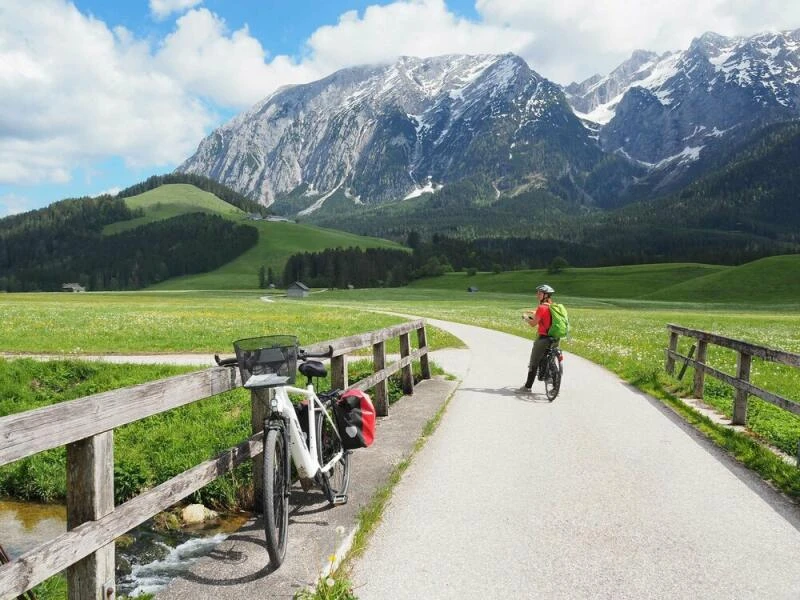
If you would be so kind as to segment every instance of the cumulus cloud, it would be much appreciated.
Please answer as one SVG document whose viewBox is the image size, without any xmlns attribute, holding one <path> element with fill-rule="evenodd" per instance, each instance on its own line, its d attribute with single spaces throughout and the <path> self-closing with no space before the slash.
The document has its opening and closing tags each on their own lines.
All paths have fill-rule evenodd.
<svg viewBox="0 0 800 600">
<path fill-rule="evenodd" d="M 174 13 L 178 13 L 202 3 L 202 0 L 150 0 L 149 4 L 152 15 L 158 20 L 162 20 Z"/>
<path fill-rule="evenodd" d="M 369 6 L 361 16 L 356 10 L 343 13 L 335 25 L 319 27 L 308 39 L 299 58 L 284 55 L 270 56 L 245 27 L 231 32 L 223 19 L 206 9 L 192 10 L 178 19 L 175 31 L 166 37 L 158 54 L 159 65 L 192 91 L 219 103 L 238 108 L 251 106 L 282 85 L 310 82 L 328 75 L 338 69 L 359 64 L 389 62 L 402 55 L 427 56 L 455 53 L 501 53 L 519 51 L 534 38 L 529 32 L 504 25 L 483 25 L 456 16 L 449 11 L 443 0 L 408 0 L 381 6 Z"/>
<path fill-rule="evenodd" d="M 158 69 L 147 45 L 122 28 L 111 30 L 102 22 L 79 12 L 73 5 L 61 0 L 41 0 L 33 3 L 22 0 L 4 0 L 0 13 L 0 171 L 0 183 L 63 182 L 69 180 L 71 170 L 111 156 L 121 156 L 131 166 L 172 165 L 186 157 L 216 119 L 208 107 L 184 89 L 181 83 Z"/>
<path fill-rule="evenodd" d="M 293 55 L 274 55 L 243 25 L 232 26 L 197 0 L 149 0 L 151 14 L 159 19 L 180 13 L 169 33 L 161 39 L 139 38 L 123 27 L 113 28 L 78 9 L 68 0 L 0 0 L 0 183 L 68 182 L 73 171 L 116 156 L 135 168 L 173 167 L 191 154 L 202 137 L 219 122 L 219 113 L 247 109 L 284 84 L 309 82 L 351 65 L 392 61 L 400 55 L 427 56 L 454 53 L 519 53 L 539 74 L 564 84 L 613 69 L 637 48 L 660 51 L 686 48 L 690 40 L 708 30 L 729 35 L 743 35 L 771 29 L 800 27 L 800 4 L 793 0 L 676 0 L 670 3 L 634 3 L 629 0 L 558 0 L 476 0 L 477 19 L 462 18 L 449 9 L 445 0 L 402 0 L 343 13 L 335 23 L 318 27 Z"/>
<path fill-rule="evenodd" d="M 286 56 L 278 56 L 267 62 L 267 54 L 259 41 L 252 37 L 246 27 L 231 32 L 223 19 L 206 9 L 197 9 L 189 12 L 177 20 L 175 31 L 166 37 L 157 53 L 156 62 L 161 70 L 180 83 L 185 90 L 209 99 L 218 104 L 239 109 L 251 106 L 278 87 L 285 84 L 308 82 L 320 77 L 321 73 L 312 65 L 296 63 Z"/>
<path fill-rule="evenodd" d="M 331 71 L 344 66 L 365 62 L 365 57 L 374 62 L 390 61 L 401 55 L 428 56 L 456 53 L 480 54 L 513 52 L 522 49 L 535 38 L 530 31 L 511 23 L 478 23 L 457 16 L 450 11 L 443 0 L 414 0 L 367 8 L 361 17 L 356 11 L 344 12 L 336 25 L 319 27 L 307 42 L 308 58 L 319 70 Z"/>
<path fill-rule="evenodd" d="M 515 27 L 536 32 L 536 38 L 519 51 L 534 69 L 549 78 L 563 84 L 586 78 L 596 73 L 606 74 L 629 56 L 633 50 L 642 49 L 658 52 L 686 49 L 693 38 L 710 31 L 725 35 L 750 35 L 764 31 L 800 28 L 800 4 L 793 0 L 676 0 L 668 3 L 634 2 L 627 0 L 560 0 L 555 3 L 545 0 L 476 0 L 476 7 L 485 25 L 504 25 L 513 23 Z"/>
</svg>

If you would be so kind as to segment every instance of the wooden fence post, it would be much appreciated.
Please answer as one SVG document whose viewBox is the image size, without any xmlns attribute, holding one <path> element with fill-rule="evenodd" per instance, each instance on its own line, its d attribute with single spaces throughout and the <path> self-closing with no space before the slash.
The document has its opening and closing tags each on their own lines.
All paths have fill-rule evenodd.
<svg viewBox="0 0 800 600">
<path fill-rule="evenodd" d="M 266 418 L 271 410 L 271 402 L 274 395 L 274 390 L 267 388 L 251 389 L 251 430 L 254 434 L 263 431 Z M 253 457 L 253 480 L 254 492 L 253 505 L 257 513 L 261 511 L 264 485 L 263 476 L 263 463 L 264 459 L 263 452 Z"/>
<path fill-rule="evenodd" d="M 96 520 L 114 511 L 114 480 L 113 429 L 67 445 L 67 529 L 71 530 L 88 521 Z M 115 595 L 115 543 L 109 543 L 66 569 L 68 600 L 112 600 Z"/>
<path fill-rule="evenodd" d="M 404 394 L 409 395 L 413 394 L 413 370 L 412 363 L 402 368 L 402 387 Z M 409 333 L 404 333 L 399 336 L 400 342 L 400 353 L 402 359 L 410 355 L 410 342 Z"/>
<path fill-rule="evenodd" d="M 702 399 L 703 397 L 704 383 L 704 377 L 705 373 L 703 369 L 696 366 L 694 376 L 694 388 L 693 393 L 695 398 Z M 698 340 L 697 362 L 704 366 L 707 358 L 707 342 L 704 340 Z"/>
<path fill-rule="evenodd" d="M 421 375 L 423 379 L 431 379 L 431 373 L 429 365 L 429 357 L 427 353 L 420 357 Z M 427 347 L 427 338 L 425 324 L 417 330 L 418 342 L 418 347 L 421 348 Z"/>
<path fill-rule="evenodd" d="M 348 386 L 347 355 L 333 356 L 330 363 L 331 367 L 331 388 L 333 389 L 346 390 Z"/>
<path fill-rule="evenodd" d="M 732 425 L 746 425 L 748 391 L 736 387 L 733 411 Z M 749 382 L 752 355 L 740 352 L 738 356 L 737 365 L 737 377 L 740 381 Z"/>
<path fill-rule="evenodd" d="M 373 390 L 373 398 L 377 416 L 383 417 L 388 416 L 389 411 L 388 394 L 388 383 L 386 379 L 376 384 Z M 382 341 L 377 343 L 373 344 L 373 371 L 376 373 L 384 369 L 386 361 L 385 342 Z"/>
<path fill-rule="evenodd" d="M 667 373 L 674 376 L 675 360 L 671 354 L 667 353 L 665 363 L 665 368 Z M 678 333 L 674 331 L 670 333 L 669 350 L 671 352 L 677 352 L 678 339 L 679 337 Z"/>
</svg>

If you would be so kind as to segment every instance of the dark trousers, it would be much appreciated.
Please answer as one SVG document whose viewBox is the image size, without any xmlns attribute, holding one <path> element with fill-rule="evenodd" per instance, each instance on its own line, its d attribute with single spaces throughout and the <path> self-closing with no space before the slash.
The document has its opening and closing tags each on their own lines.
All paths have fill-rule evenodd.
<svg viewBox="0 0 800 600">
<path fill-rule="evenodd" d="M 535 379 L 539 363 L 549 347 L 554 340 L 550 337 L 546 336 L 539 336 L 534 342 L 529 360 L 527 381 L 526 379 L 525 387 L 531 387 Z"/>
</svg>

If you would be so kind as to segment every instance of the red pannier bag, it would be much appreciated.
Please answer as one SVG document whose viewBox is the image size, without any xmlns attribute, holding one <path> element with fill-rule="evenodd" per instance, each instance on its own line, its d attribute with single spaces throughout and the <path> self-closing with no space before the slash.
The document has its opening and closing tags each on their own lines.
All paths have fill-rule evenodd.
<svg viewBox="0 0 800 600">
<path fill-rule="evenodd" d="M 337 424 L 344 448 L 349 450 L 368 447 L 373 443 L 376 419 L 375 409 L 369 395 L 358 389 L 345 391 L 335 404 L 335 413 Z"/>
</svg>

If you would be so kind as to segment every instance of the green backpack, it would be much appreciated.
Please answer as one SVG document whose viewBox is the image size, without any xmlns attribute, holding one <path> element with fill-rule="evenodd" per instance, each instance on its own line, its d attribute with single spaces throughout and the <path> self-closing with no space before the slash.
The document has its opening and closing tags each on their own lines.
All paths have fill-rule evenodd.
<svg viewBox="0 0 800 600">
<path fill-rule="evenodd" d="M 547 335 L 559 339 L 567 337 L 569 330 L 569 321 L 566 309 L 563 304 L 554 303 L 550 304 L 551 324 Z"/>
</svg>

